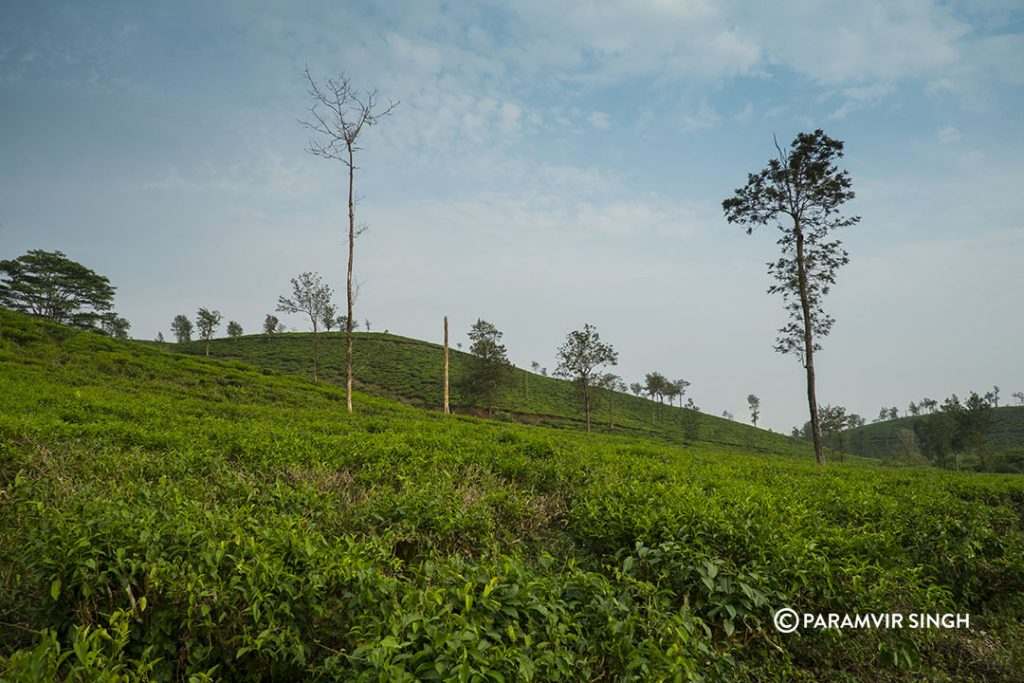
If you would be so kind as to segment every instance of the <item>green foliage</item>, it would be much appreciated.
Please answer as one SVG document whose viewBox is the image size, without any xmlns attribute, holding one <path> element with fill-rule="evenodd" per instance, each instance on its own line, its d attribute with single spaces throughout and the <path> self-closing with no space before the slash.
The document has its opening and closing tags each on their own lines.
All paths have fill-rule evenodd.
<svg viewBox="0 0 1024 683">
<path fill-rule="evenodd" d="M 171 325 L 172 332 L 175 336 L 178 343 L 183 343 L 190 342 L 193 329 L 192 323 L 186 315 L 178 314 L 173 319 Z"/>
<path fill-rule="evenodd" d="M 140 680 L 712 680 L 1013 680 L 1024 650 L 1024 483 L 1017 478 L 850 465 L 818 470 L 806 455 L 768 458 L 705 440 L 689 446 L 440 415 L 359 393 L 356 415 L 347 415 L 341 389 L 231 361 L 207 360 L 47 324 L 0 310 L 0 671 L 7 680 Z M 808 631 L 783 637 L 771 628 L 772 611 L 786 605 L 809 611 L 970 611 L 971 631 Z M 222 341 L 273 347 L 260 338 Z"/>
<path fill-rule="evenodd" d="M 199 335 L 200 339 L 204 341 L 205 354 L 209 356 L 209 344 L 222 320 L 222 314 L 216 310 L 212 311 L 206 308 L 200 308 L 197 313 L 196 318 L 196 329 Z"/>
<path fill-rule="evenodd" d="M 235 321 L 229 321 L 227 328 L 227 333 L 229 337 L 235 338 L 240 337 L 243 333 L 243 329 L 241 325 Z"/>
<path fill-rule="evenodd" d="M 440 408 L 442 401 L 443 350 L 439 345 L 389 334 L 356 333 L 354 337 L 353 355 L 356 386 L 366 392 L 423 407 Z M 461 382 L 452 384 L 451 404 L 456 412 L 505 416 L 526 423 L 578 429 L 585 429 L 577 388 L 571 382 L 510 368 L 511 381 L 502 385 L 492 401 L 491 411 L 464 394 Z M 291 333 L 264 338 L 215 339 L 210 342 L 210 356 L 250 363 L 270 371 L 308 376 L 308 358 L 311 335 Z M 620 393 L 602 392 L 606 408 L 614 413 L 615 432 L 677 443 L 695 439 L 685 424 L 691 413 L 685 409 L 661 406 L 662 420 L 652 423 L 654 401 Z M 807 445 L 795 444 L 787 437 L 709 415 L 697 415 L 700 426 L 700 437 L 714 444 L 740 446 L 763 453 L 808 453 Z M 345 351 L 342 334 L 321 335 L 319 380 L 343 386 L 345 374 Z M 451 349 L 451 377 L 464 378 L 472 361 L 470 354 Z M 184 353 L 204 354 L 203 344 L 192 343 L 172 347 Z M 594 421 L 594 431 L 611 431 L 607 422 Z"/>
<path fill-rule="evenodd" d="M 31 250 L 17 259 L 0 261 L 0 305 L 12 310 L 39 316 L 52 321 L 84 329 L 97 327 L 104 313 L 111 309 L 115 290 L 107 278 L 76 262 L 72 261 L 59 251 Z M 124 331 L 128 331 L 126 321 L 115 316 L 116 320 L 125 322 Z"/>
<path fill-rule="evenodd" d="M 464 374 L 460 379 L 462 394 L 476 405 L 491 409 L 500 390 L 510 379 L 510 367 L 504 346 L 500 342 L 503 335 L 494 325 L 479 318 L 472 326 L 468 334 L 471 341 L 470 349 L 470 357 L 464 367 Z"/>
<path fill-rule="evenodd" d="M 611 345 L 601 341 L 596 328 L 589 324 L 585 324 L 584 329 L 572 331 L 567 335 L 565 343 L 558 349 L 559 362 L 554 375 L 570 380 L 575 387 L 585 415 L 587 432 L 591 430 L 591 415 L 595 398 L 595 389 L 602 375 L 598 370 L 605 365 L 616 365 L 618 356 Z"/>
</svg>

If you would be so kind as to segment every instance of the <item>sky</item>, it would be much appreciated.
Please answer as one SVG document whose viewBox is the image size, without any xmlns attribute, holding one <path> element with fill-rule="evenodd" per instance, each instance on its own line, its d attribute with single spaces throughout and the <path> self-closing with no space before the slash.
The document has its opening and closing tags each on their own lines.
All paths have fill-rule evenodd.
<svg viewBox="0 0 1024 683">
<path fill-rule="evenodd" d="M 13 259 L 31 249 L 59 250 L 109 278 L 135 338 L 170 337 L 170 319 L 208 306 L 254 333 L 299 272 L 318 272 L 344 300 L 346 171 L 342 164 L 308 154 L 306 66 L 316 79 L 345 74 L 356 87 L 398 103 L 392 115 L 363 133 L 357 159 L 357 220 L 369 228 L 356 242 L 357 318 L 394 333 L 440 342 L 444 314 L 459 342 L 478 317 L 499 327 L 513 364 L 554 369 L 564 335 L 590 322 L 620 354 L 615 372 L 631 383 L 654 371 L 691 382 L 688 394 L 704 412 L 747 419 L 746 396 L 761 397 L 762 425 L 784 433 L 807 420 L 804 373 L 796 358 L 773 352 L 776 330 L 787 321 L 779 295 L 769 295 L 766 263 L 777 258 L 777 229 L 768 225 L 749 235 L 724 219 L 720 204 L 773 156 L 773 135 L 783 144 L 818 127 L 846 143 L 843 160 L 857 196 L 846 208 L 862 221 L 839 235 L 851 257 L 823 306 L 837 321 L 816 359 L 819 401 L 873 418 L 881 407 L 999 387 L 1003 406 L 1024 386 L 1024 114 L 1024 5 L 1017 1 L 731 2 L 653 0 L 473 2 L 74 2 L 6 0 L 0 7 L 0 257 Z M 308 329 L 300 316 L 282 316 L 289 328 Z"/>
</svg>

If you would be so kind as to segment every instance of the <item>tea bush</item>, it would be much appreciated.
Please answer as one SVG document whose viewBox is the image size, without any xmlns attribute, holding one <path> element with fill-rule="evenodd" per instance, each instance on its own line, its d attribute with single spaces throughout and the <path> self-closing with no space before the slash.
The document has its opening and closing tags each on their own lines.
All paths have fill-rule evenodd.
<svg viewBox="0 0 1024 683">
<path fill-rule="evenodd" d="M 198 359 L 62 328 L 0 310 L 0 680 L 202 680 L 527 681 L 1016 680 L 1024 662 L 1024 484 L 1017 478 L 855 464 L 819 469 L 806 454 L 762 456 L 734 446 L 700 442 L 688 445 L 445 416 L 358 393 L 355 416 L 346 415 L 341 390 L 234 362 Z M 970 612 L 970 630 L 807 630 L 782 635 L 772 627 L 773 612 L 784 605 L 811 612 Z"/>
</svg>

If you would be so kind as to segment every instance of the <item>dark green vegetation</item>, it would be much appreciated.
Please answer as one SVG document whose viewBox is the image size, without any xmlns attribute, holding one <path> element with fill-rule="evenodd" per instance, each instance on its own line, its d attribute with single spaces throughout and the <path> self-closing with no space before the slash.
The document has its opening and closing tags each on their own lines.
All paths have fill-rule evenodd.
<svg viewBox="0 0 1024 683">
<path fill-rule="evenodd" d="M 936 414 L 925 414 L 868 424 L 844 433 L 844 442 L 848 451 L 859 454 L 866 454 L 887 460 L 898 460 L 916 456 L 926 462 L 933 460 L 928 451 L 928 432 L 925 424 Z M 1024 473 L 1024 406 L 1005 406 L 990 409 L 989 417 L 990 422 L 985 434 L 984 447 L 987 451 L 988 463 L 993 471 Z M 962 456 L 961 467 L 971 469 L 980 466 L 977 457 L 972 454 Z M 953 460 L 950 456 L 947 466 L 952 467 Z"/>
<path fill-rule="evenodd" d="M 811 452 L 806 442 L 725 419 L 664 405 L 623 393 L 592 388 L 596 401 L 592 414 L 593 430 L 675 442 L 702 441 L 770 453 Z M 355 333 L 353 351 L 353 371 L 357 386 L 365 392 L 422 407 L 439 409 L 442 402 L 443 350 L 440 345 L 394 335 L 378 333 Z M 472 374 L 473 356 L 453 349 L 450 353 L 452 386 L 451 401 L 453 411 L 547 426 L 583 429 L 586 425 L 577 390 L 570 382 L 512 368 L 490 401 L 491 407 L 482 407 L 464 395 L 462 379 Z M 308 377 L 312 339 L 308 333 L 295 333 L 212 340 L 209 348 L 211 357 L 247 362 L 265 369 Z M 320 379 L 343 387 L 345 374 L 344 334 L 320 334 Z M 193 354 L 205 353 L 201 343 L 165 344 L 161 348 Z"/>
<path fill-rule="evenodd" d="M 70 260 L 61 251 L 49 252 L 37 249 L 11 260 L 0 260 L 0 305 L 12 310 L 40 316 L 49 320 L 83 329 L 95 329 L 120 339 L 126 339 L 130 323 L 112 311 L 115 288 L 111 286 L 109 280 L 81 264 Z"/>
<path fill-rule="evenodd" d="M 703 442 L 683 447 L 626 437 L 539 428 L 425 411 L 357 392 L 355 415 L 347 416 L 342 389 L 230 361 L 206 360 L 57 326 L 0 310 L 0 672 L 4 680 L 125 680 L 144 675 L 155 680 L 724 680 L 1013 680 L 1024 661 L 1024 482 L 1016 478 L 857 466 L 817 467 L 810 456 L 758 457 L 736 447 Z M 807 611 L 971 612 L 972 630 L 775 632 L 771 624 L 773 609 L 788 605 Z M 415 345 L 379 336 L 379 343 Z"/>
</svg>

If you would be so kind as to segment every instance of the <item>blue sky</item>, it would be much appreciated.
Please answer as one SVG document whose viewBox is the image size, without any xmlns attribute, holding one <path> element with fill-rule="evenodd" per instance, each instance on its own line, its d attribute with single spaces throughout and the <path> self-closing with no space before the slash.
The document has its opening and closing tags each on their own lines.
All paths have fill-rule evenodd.
<svg viewBox="0 0 1024 683">
<path fill-rule="evenodd" d="M 566 3 L 528 0 L 516 3 L 4 2 L 0 12 L 0 258 L 12 258 L 32 248 L 59 249 L 110 278 L 118 288 L 117 306 L 139 338 L 166 334 L 173 315 L 211 306 L 254 332 L 298 272 L 319 271 L 344 295 L 344 168 L 305 153 L 307 134 L 298 124 L 309 103 L 301 73 L 346 74 L 358 85 L 400 102 L 392 117 L 367 132 L 358 160 L 359 218 L 371 227 L 357 242 L 356 277 L 363 283 L 356 316 L 397 333 L 437 340 L 444 313 L 461 334 L 480 316 L 500 327 L 515 364 L 555 366 L 555 351 L 567 332 L 590 322 L 620 351 L 619 372 L 630 382 L 653 370 L 692 381 L 690 393 L 705 412 L 743 415 L 747 393 L 762 396 L 764 424 L 785 431 L 806 419 L 801 367 L 771 350 L 777 327 L 785 321 L 780 299 L 767 295 L 766 262 L 776 257 L 773 229 L 746 234 L 724 221 L 719 203 L 772 156 L 772 134 L 784 142 L 817 127 L 844 141 L 861 223 L 841 236 L 852 258 L 825 305 L 838 321 L 819 358 L 820 400 L 872 417 L 884 406 L 1000 385 L 1004 402 L 1024 385 L 1021 271 L 1024 264 L 1024 7 L 1018 2 L 669 2 Z"/>
</svg>

